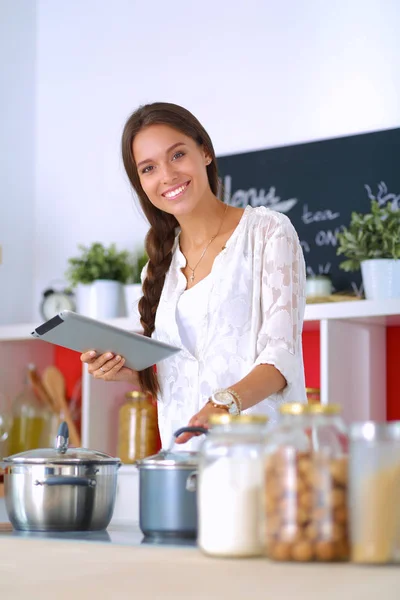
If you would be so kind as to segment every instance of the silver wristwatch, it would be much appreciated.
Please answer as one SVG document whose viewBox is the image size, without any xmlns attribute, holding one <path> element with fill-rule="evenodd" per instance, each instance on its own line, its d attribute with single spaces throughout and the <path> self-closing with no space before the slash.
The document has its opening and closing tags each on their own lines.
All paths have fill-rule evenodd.
<svg viewBox="0 0 400 600">
<path fill-rule="evenodd" d="M 240 414 L 240 410 L 237 402 L 234 396 L 230 391 L 226 390 L 218 391 L 211 395 L 210 399 L 213 404 L 222 408 L 227 408 L 230 414 L 235 416 Z"/>
</svg>

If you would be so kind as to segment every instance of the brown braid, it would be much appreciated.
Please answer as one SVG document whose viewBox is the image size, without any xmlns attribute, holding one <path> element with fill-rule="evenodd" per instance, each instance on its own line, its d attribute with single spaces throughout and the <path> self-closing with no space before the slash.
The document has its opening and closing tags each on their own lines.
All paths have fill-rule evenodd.
<svg viewBox="0 0 400 600">
<path fill-rule="evenodd" d="M 144 335 L 151 337 L 155 328 L 155 318 L 166 275 L 171 263 L 173 246 L 178 222 L 174 216 L 157 208 L 150 202 L 141 185 L 133 154 L 133 142 L 137 134 L 144 128 L 157 124 L 162 124 L 170 126 L 195 140 L 199 145 L 203 145 L 212 160 L 207 167 L 208 182 L 213 193 L 217 196 L 219 189 L 219 184 L 216 159 L 214 150 L 210 137 L 196 118 L 187 110 L 177 105 L 168 103 L 155 103 L 141 106 L 130 116 L 125 125 L 122 137 L 122 155 L 125 169 L 131 184 L 139 198 L 141 207 L 150 225 L 150 229 L 146 237 L 145 247 L 149 258 L 146 277 L 143 283 L 143 296 L 139 303 L 139 310 L 144 331 Z M 154 368 L 149 368 L 139 372 L 139 378 L 142 389 L 149 392 L 155 397 L 159 391 L 159 384 Z"/>
</svg>

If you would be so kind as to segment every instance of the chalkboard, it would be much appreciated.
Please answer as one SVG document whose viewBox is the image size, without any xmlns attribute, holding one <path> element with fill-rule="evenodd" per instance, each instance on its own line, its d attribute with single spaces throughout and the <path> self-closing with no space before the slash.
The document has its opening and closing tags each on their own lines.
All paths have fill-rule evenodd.
<svg viewBox="0 0 400 600">
<path fill-rule="evenodd" d="M 335 292 L 361 292 L 361 272 L 346 273 L 338 266 L 344 259 L 343 255 L 336 256 L 337 244 L 336 233 L 349 224 L 352 210 L 363 213 L 369 212 L 372 197 L 376 198 L 382 206 L 390 201 L 400 209 L 400 128 L 289 146 L 218 157 L 218 166 L 223 187 L 222 195 L 225 202 L 235 206 L 266 206 L 287 214 L 297 231 L 301 242 L 306 262 L 308 275 L 326 274 L 331 278 Z"/>
</svg>

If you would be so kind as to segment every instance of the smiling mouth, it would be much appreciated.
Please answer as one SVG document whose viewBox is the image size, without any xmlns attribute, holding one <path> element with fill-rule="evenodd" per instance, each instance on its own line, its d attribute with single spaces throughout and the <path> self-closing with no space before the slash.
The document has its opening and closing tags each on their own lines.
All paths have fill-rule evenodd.
<svg viewBox="0 0 400 600">
<path fill-rule="evenodd" d="M 173 199 L 181 195 L 186 189 L 190 183 L 190 181 L 188 181 L 183 184 L 168 191 L 163 193 L 162 196 L 166 197 L 168 199 Z"/>
</svg>

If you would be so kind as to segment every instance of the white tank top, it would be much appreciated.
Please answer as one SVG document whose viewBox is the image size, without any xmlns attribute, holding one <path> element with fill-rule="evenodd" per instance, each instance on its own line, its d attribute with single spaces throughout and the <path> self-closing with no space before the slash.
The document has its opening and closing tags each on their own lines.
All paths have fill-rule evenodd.
<svg viewBox="0 0 400 600">
<path fill-rule="evenodd" d="M 193 356 L 197 356 L 196 349 L 200 327 L 208 306 L 208 298 L 211 287 L 211 276 L 210 274 L 197 284 L 191 288 L 183 292 L 180 297 L 177 304 L 176 317 L 180 336 L 183 344 Z"/>
</svg>

